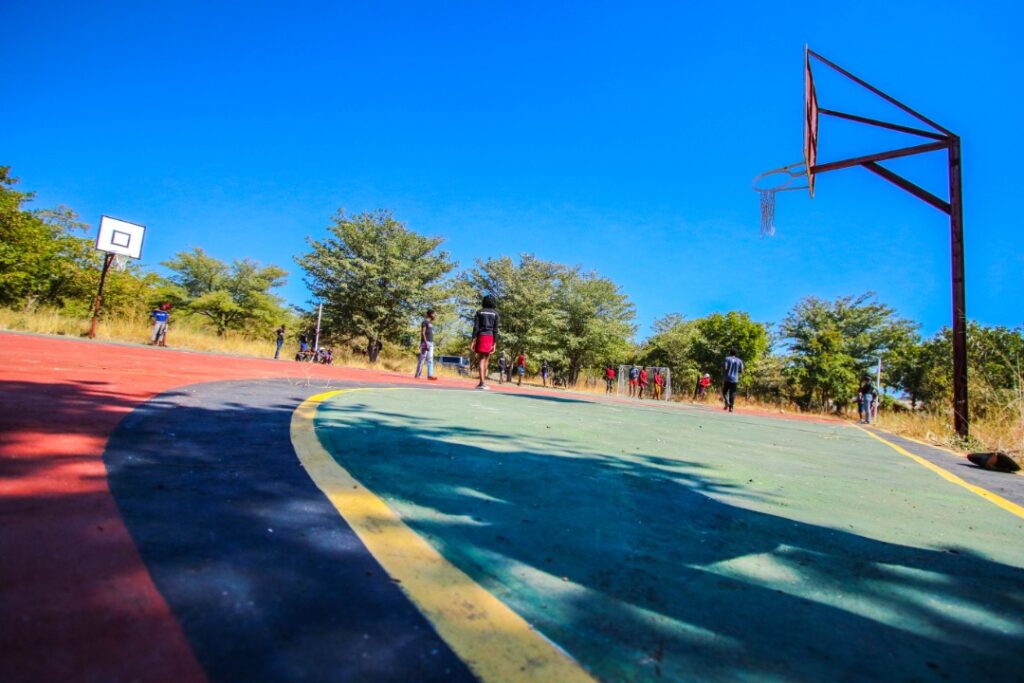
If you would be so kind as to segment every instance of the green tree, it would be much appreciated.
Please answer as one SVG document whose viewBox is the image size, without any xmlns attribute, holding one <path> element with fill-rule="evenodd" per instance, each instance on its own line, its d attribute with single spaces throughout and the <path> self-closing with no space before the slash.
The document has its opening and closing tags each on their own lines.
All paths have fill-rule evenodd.
<svg viewBox="0 0 1024 683">
<path fill-rule="evenodd" d="M 10 175 L 10 167 L 0 167 L 0 305 L 31 307 L 44 304 L 60 307 L 77 300 L 81 305 L 91 298 L 89 290 L 90 278 L 87 270 L 96 264 L 95 251 L 89 241 L 80 235 L 89 227 L 80 222 L 76 214 L 65 206 L 53 210 L 29 211 L 25 207 L 34 195 L 14 190 L 18 180 Z"/>
<path fill-rule="evenodd" d="M 830 302 L 813 297 L 805 298 L 792 309 L 780 326 L 780 330 L 790 349 L 790 360 L 786 375 L 797 389 L 797 402 L 804 407 L 815 405 L 826 408 L 834 403 L 838 409 L 844 407 L 855 393 L 859 378 L 877 363 L 878 358 L 905 343 L 906 339 L 915 333 L 916 326 L 908 321 L 897 318 L 893 309 L 877 302 L 872 291 L 859 296 L 842 297 Z"/>
<path fill-rule="evenodd" d="M 419 235 L 394 218 L 390 211 L 380 210 L 349 216 L 341 209 L 328 228 L 329 237 L 323 240 L 308 239 L 311 252 L 295 260 L 306 272 L 305 280 L 315 298 L 324 304 L 322 328 L 325 335 L 341 340 L 364 338 L 369 361 L 375 362 L 385 341 L 400 342 L 410 320 L 435 300 L 444 297 L 444 278 L 456 265 L 445 251 L 436 251 L 444 239 Z"/>
<path fill-rule="evenodd" d="M 460 278 L 460 300 L 464 313 L 468 318 L 479 306 L 482 295 L 489 293 L 496 298 L 500 318 L 499 331 L 500 350 L 507 350 L 512 357 L 525 352 L 532 367 L 538 363 L 540 355 L 556 353 L 556 332 L 560 319 L 555 299 L 557 284 L 567 268 L 558 264 L 541 260 L 529 254 L 522 254 L 517 265 L 509 256 L 476 261 L 476 267 L 464 272 Z"/>
<path fill-rule="evenodd" d="M 564 359 L 569 385 L 576 385 L 581 370 L 611 362 L 615 363 L 625 358 L 631 350 L 630 339 L 635 332 L 635 308 L 615 283 L 594 273 L 582 273 L 577 269 L 562 271 L 554 295 L 554 303 L 559 318 L 554 330 L 554 342 Z"/>
<path fill-rule="evenodd" d="M 230 265 L 208 255 L 199 247 L 190 252 L 180 252 L 172 259 L 162 264 L 174 273 L 169 279 L 172 287 L 155 290 L 154 294 L 162 295 L 169 301 L 176 299 L 186 312 L 203 317 L 211 323 L 219 336 L 230 330 L 240 330 L 255 336 L 268 336 L 271 329 L 282 321 L 290 321 L 292 317 L 272 290 L 285 284 L 287 272 L 275 265 L 262 266 L 251 259 L 236 260 Z"/>
</svg>

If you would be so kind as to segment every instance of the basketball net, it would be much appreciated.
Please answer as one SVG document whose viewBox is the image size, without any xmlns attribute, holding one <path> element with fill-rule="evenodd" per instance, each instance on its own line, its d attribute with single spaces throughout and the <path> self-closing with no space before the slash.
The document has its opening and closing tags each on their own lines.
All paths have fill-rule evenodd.
<svg viewBox="0 0 1024 683">
<path fill-rule="evenodd" d="M 774 236 L 775 232 L 774 218 L 775 208 L 775 198 L 776 190 L 772 189 L 766 190 L 758 190 L 760 197 L 760 207 L 761 213 L 760 234 L 762 238 Z"/>
<path fill-rule="evenodd" d="M 807 185 L 792 186 L 794 181 L 802 178 L 805 173 L 799 169 L 807 166 L 802 161 L 760 174 L 754 178 L 752 185 L 754 190 L 759 193 L 761 214 L 760 233 L 762 238 L 775 236 L 775 213 L 776 193 L 807 188 Z M 774 187 L 764 187 L 760 186 L 763 180 L 773 176 L 777 176 Z"/>
<path fill-rule="evenodd" d="M 124 255 L 115 253 L 112 260 L 111 265 L 114 268 L 119 272 L 124 272 L 126 269 L 129 261 L 129 257 Z"/>
</svg>

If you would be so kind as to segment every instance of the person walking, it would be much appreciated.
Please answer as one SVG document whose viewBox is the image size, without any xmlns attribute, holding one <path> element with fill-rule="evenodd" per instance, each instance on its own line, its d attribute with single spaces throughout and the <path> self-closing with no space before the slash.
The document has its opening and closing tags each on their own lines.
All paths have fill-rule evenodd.
<svg viewBox="0 0 1024 683">
<path fill-rule="evenodd" d="M 478 357 L 479 380 L 478 389 L 487 390 L 486 379 L 490 353 L 494 352 L 496 346 L 498 334 L 499 318 L 494 297 L 490 295 L 485 295 L 482 300 L 482 308 L 475 313 L 472 335 L 471 347 Z"/>
<path fill-rule="evenodd" d="M 733 412 L 736 393 L 740 376 L 744 369 L 743 361 L 738 356 L 738 351 L 735 347 L 730 350 L 730 354 L 725 358 L 724 365 L 724 378 L 723 391 L 724 409 L 729 412 Z"/>
<path fill-rule="evenodd" d="M 525 375 L 527 355 L 522 352 L 517 356 L 515 365 L 518 379 L 517 387 L 521 385 Z"/>
<path fill-rule="evenodd" d="M 433 322 L 435 318 L 435 311 L 432 309 L 428 309 L 420 327 L 420 343 L 419 347 L 420 351 L 416 370 L 415 374 L 415 378 L 420 378 L 425 362 L 426 366 L 428 380 L 438 380 L 434 373 L 434 337 Z"/>
<path fill-rule="evenodd" d="M 711 382 L 711 378 L 709 373 L 704 373 L 702 377 L 699 380 L 699 386 L 698 393 L 699 397 L 702 401 L 706 398 L 708 390 L 710 386 Z"/>
<path fill-rule="evenodd" d="M 275 360 L 279 359 L 280 353 L 284 343 L 285 339 L 285 335 L 286 329 L 284 323 L 276 330 L 276 347 L 274 357 Z"/>
<path fill-rule="evenodd" d="M 150 314 L 150 318 L 154 321 L 151 340 L 152 345 L 166 346 L 166 338 L 170 314 L 169 312 L 171 307 L 169 303 L 163 303 Z"/>
<path fill-rule="evenodd" d="M 613 385 L 615 380 L 616 374 L 615 369 L 611 366 L 607 366 L 605 370 L 606 392 L 609 395 L 613 393 Z"/>
</svg>

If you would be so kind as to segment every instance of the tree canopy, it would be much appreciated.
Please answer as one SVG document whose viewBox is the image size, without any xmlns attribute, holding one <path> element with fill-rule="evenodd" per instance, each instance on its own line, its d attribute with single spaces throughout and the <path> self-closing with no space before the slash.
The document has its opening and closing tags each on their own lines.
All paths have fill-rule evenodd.
<svg viewBox="0 0 1024 683">
<path fill-rule="evenodd" d="M 379 210 L 350 216 L 340 209 L 328 229 L 329 236 L 322 240 L 308 239 L 311 252 L 295 259 L 305 272 L 305 281 L 316 301 L 323 303 L 322 331 L 324 335 L 339 340 L 364 339 L 366 352 L 371 362 L 375 362 L 385 341 L 400 342 L 410 320 L 433 302 L 445 297 L 445 278 L 456 266 L 447 252 L 437 250 L 443 238 L 419 235 L 394 218 L 390 211 Z"/>
</svg>

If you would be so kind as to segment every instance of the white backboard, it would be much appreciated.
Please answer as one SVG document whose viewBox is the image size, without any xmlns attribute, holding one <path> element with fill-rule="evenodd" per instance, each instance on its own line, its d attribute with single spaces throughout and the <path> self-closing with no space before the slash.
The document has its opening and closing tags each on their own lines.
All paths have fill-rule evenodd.
<svg viewBox="0 0 1024 683">
<path fill-rule="evenodd" d="M 135 259 L 140 259 L 146 226 L 131 223 L 102 215 L 96 242 L 96 248 L 103 251 L 119 254 Z"/>
</svg>

